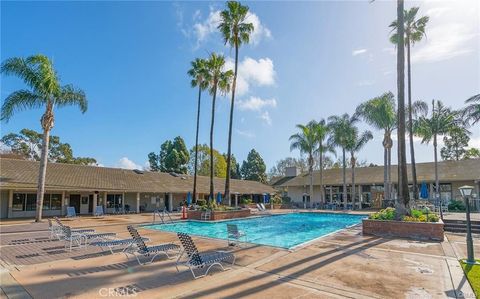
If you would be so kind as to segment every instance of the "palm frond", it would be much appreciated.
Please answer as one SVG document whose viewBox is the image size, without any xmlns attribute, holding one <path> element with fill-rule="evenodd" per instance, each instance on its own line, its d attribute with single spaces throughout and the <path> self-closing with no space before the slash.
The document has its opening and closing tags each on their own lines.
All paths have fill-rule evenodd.
<svg viewBox="0 0 480 299">
<path fill-rule="evenodd" d="M 78 106 L 83 114 L 88 110 L 88 102 L 85 95 L 84 91 L 75 87 L 71 85 L 66 85 L 62 87 L 58 97 L 55 98 L 54 103 L 57 107 L 74 106 Z"/>
<path fill-rule="evenodd" d="M 19 90 L 10 94 L 5 100 L 2 106 L 1 113 L 1 120 L 8 122 L 15 112 L 24 110 L 28 109 L 32 109 L 39 108 L 46 104 L 45 100 L 39 95 L 35 93 L 28 90 Z"/>
</svg>

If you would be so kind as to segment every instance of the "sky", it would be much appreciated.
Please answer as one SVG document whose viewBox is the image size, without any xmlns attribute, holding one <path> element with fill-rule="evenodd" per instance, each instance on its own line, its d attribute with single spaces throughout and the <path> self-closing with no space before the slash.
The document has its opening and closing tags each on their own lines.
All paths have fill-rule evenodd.
<svg viewBox="0 0 480 299">
<path fill-rule="evenodd" d="M 189 149 L 194 145 L 195 137 L 197 90 L 190 87 L 190 80 L 187 74 L 191 61 L 198 57 L 204 58 L 214 51 L 226 55 L 227 67 L 233 67 L 234 52 L 225 45 L 217 29 L 219 13 L 225 6 L 225 2 L 92 2 L 13 2 L 1 1 L 1 60 L 16 56 L 24 57 L 39 53 L 45 54 L 52 59 L 63 84 L 72 84 L 84 90 L 90 106 L 84 115 L 75 107 L 55 109 L 55 126 L 51 132 L 72 145 L 74 155 L 94 157 L 103 167 L 144 168 L 147 164 L 147 153 L 158 151 L 165 140 L 182 135 Z M 233 135 L 233 153 L 241 162 L 253 147 L 264 157 L 268 170 L 277 161 L 288 156 L 299 157 L 299 151 L 290 152 L 289 137 L 296 132 L 295 125 L 354 111 L 358 104 L 388 91 L 396 92 L 396 50 L 389 40 L 390 30 L 388 26 L 396 16 L 396 1 L 374 1 L 242 2 L 251 8 L 248 18 L 255 28 L 250 44 L 241 47 Z M 477 0 L 431 1 L 406 1 L 405 7 L 420 6 L 420 15 L 428 15 L 427 37 L 412 48 L 412 100 L 440 100 L 454 109 L 461 108 L 465 100 L 480 91 L 480 4 Z M 220 97 L 216 105 L 214 147 L 221 152 L 227 152 L 229 97 Z M 18 112 L 8 123 L 1 123 L 1 135 L 27 128 L 40 131 L 41 109 Z M 383 164 L 382 133 L 374 130 L 374 139 L 359 154 L 359 159 L 378 164 Z M 211 112 L 211 96 L 204 92 L 201 106 L 200 143 L 208 143 Z M 1 102 L 14 90 L 25 88 L 22 80 L 1 75 Z M 421 144 L 415 139 L 417 162 L 433 161 L 433 146 Z M 480 127 L 472 127 L 471 146 L 480 147 Z M 360 124 L 363 130 L 370 129 L 366 124 Z M 396 150 L 391 155 L 396 164 Z"/>
</svg>

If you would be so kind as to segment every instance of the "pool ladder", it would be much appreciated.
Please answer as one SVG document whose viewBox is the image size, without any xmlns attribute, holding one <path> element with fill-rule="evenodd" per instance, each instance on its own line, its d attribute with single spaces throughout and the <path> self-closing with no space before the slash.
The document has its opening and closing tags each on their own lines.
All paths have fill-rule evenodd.
<svg viewBox="0 0 480 299">
<path fill-rule="evenodd" d="M 169 212 L 165 209 L 161 211 L 157 209 L 153 213 L 153 220 L 152 224 L 155 224 L 156 220 L 156 218 L 157 214 L 162 224 L 173 223 L 173 219 L 171 217 Z"/>
</svg>

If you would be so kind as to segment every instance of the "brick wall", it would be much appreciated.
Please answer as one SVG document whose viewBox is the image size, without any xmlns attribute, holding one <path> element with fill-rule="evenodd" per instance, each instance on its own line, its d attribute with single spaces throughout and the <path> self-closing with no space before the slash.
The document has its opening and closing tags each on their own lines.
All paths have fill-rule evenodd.
<svg viewBox="0 0 480 299">
<path fill-rule="evenodd" d="M 220 220 L 238 218 L 244 218 L 250 216 L 250 210 L 248 209 L 241 209 L 243 210 L 225 211 L 212 211 L 211 218 L 211 220 Z M 201 215 L 204 211 L 190 211 L 189 209 L 188 214 L 188 219 L 200 220 L 201 219 Z"/>
<path fill-rule="evenodd" d="M 444 241 L 444 225 L 441 220 L 437 223 L 412 222 L 394 221 L 386 221 L 363 219 L 363 234 L 380 236 L 391 237 L 397 237 L 414 239 L 419 240 L 425 240 Z"/>
</svg>

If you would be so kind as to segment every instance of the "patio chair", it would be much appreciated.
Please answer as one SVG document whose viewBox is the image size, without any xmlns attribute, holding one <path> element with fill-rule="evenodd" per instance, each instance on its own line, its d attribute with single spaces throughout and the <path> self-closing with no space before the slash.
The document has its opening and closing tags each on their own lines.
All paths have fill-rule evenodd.
<svg viewBox="0 0 480 299">
<path fill-rule="evenodd" d="M 239 243 L 238 242 L 241 240 L 242 236 L 244 239 L 244 243 L 248 242 L 247 241 L 247 236 L 245 232 L 238 230 L 238 226 L 234 224 L 227 224 L 227 243 L 228 245 L 233 244 L 229 242 L 232 240 L 234 240 L 238 243 L 233 243 L 234 245 Z"/>
<path fill-rule="evenodd" d="M 101 217 L 105 215 L 104 213 L 103 206 L 96 206 L 94 215 L 97 217 Z"/>
<path fill-rule="evenodd" d="M 257 208 L 258 208 L 260 213 L 267 214 L 271 214 L 271 212 L 266 209 L 263 203 L 258 204 L 257 202 Z"/>
<path fill-rule="evenodd" d="M 81 241 L 84 241 L 85 247 L 89 241 L 101 239 L 99 240 L 105 240 L 112 237 L 116 237 L 116 233 L 95 233 L 95 230 L 91 229 L 76 229 L 72 230 L 69 226 L 64 226 L 58 218 L 54 218 L 61 227 L 63 234 L 58 238 L 66 241 L 70 241 L 70 251 L 75 240 L 81 239 Z"/>
<path fill-rule="evenodd" d="M 48 220 L 50 235 L 50 239 L 59 238 L 59 236 L 63 234 L 61 226 L 56 224 L 49 218 Z"/>
<path fill-rule="evenodd" d="M 132 254 L 136 257 L 137 260 L 140 265 L 145 265 L 153 262 L 155 257 L 160 254 L 165 254 L 169 260 L 171 258 L 167 251 L 177 250 L 177 253 L 180 253 L 181 246 L 171 243 L 167 243 L 149 246 L 145 245 L 144 238 L 142 238 L 138 232 L 132 225 L 126 227 L 136 244 L 137 248 L 136 252 L 145 257 L 150 257 L 150 255 L 153 255 L 149 262 L 142 263 L 139 258 L 138 255 L 133 252 Z"/>
<path fill-rule="evenodd" d="M 67 213 L 66 217 L 69 218 L 73 218 L 77 217 L 75 207 L 67 207 Z"/>
<path fill-rule="evenodd" d="M 187 266 L 190 270 L 194 278 L 195 279 L 206 276 L 211 268 L 216 265 L 220 266 L 224 272 L 226 270 L 230 268 L 224 268 L 221 262 L 228 260 L 232 260 L 231 265 L 235 264 L 235 257 L 233 253 L 222 251 L 214 251 L 204 252 L 200 253 L 189 235 L 184 233 L 178 232 L 177 235 L 179 239 L 182 244 L 183 248 L 182 254 L 178 257 L 177 261 L 176 266 L 177 271 L 179 271 L 178 266 L 179 264 Z M 197 276 L 194 271 L 196 269 L 201 269 L 207 267 L 207 269 L 204 274 Z M 187 261 L 183 262 L 179 262 L 184 253 L 188 254 L 187 255 Z"/>
<path fill-rule="evenodd" d="M 69 250 L 72 251 L 72 248 L 75 247 L 81 248 L 82 246 L 86 246 L 86 239 L 85 234 L 78 233 L 72 232 L 71 228 L 68 226 L 61 226 L 63 233 L 61 237 L 65 242 L 66 240 L 65 247 L 66 250 L 69 244 Z"/>
<path fill-rule="evenodd" d="M 207 210 L 207 211 L 201 213 L 201 220 L 210 220 L 211 218 L 211 210 Z"/>
<path fill-rule="evenodd" d="M 62 223 L 58 217 L 53 217 L 54 220 L 60 228 L 58 229 L 57 230 L 57 236 L 60 241 L 63 234 L 64 231 L 62 229 L 65 225 Z M 93 229 L 71 229 L 72 233 L 86 234 L 87 233 L 93 233 L 96 231 Z"/>
</svg>

